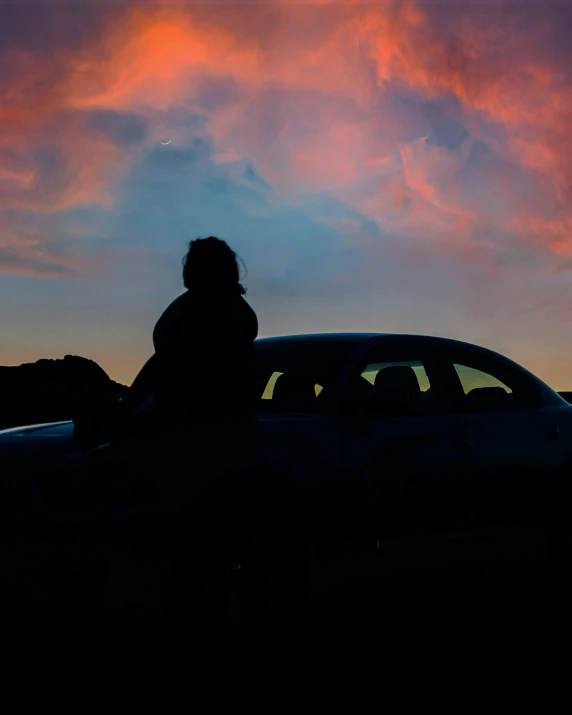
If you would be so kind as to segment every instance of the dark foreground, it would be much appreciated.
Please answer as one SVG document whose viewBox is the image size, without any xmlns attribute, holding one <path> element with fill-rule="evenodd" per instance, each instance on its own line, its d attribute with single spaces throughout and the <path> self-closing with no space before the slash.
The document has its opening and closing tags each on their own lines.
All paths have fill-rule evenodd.
<svg viewBox="0 0 572 715">
<path fill-rule="evenodd" d="M 502 574 L 493 580 L 465 586 L 451 583 L 444 589 L 412 584 L 397 593 L 364 597 L 349 607 L 351 616 L 344 618 L 339 608 L 319 608 L 303 623 L 277 625 L 249 637 L 203 636 L 162 627 L 44 618 L 22 624 L 10 618 L 11 669 L 32 674 L 37 667 L 57 689 L 58 701 L 113 703 L 116 708 L 154 707 L 169 713 L 183 707 L 196 712 L 332 713 L 378 713 L 383 706 L 398 709 L 452 706 L 461 713 L 476 705 L 492 707 L 559 704 L 569 708 L 572 704 L 572 620 L 568 586 L 534 582 L 531 578 Z"/>
</svg>

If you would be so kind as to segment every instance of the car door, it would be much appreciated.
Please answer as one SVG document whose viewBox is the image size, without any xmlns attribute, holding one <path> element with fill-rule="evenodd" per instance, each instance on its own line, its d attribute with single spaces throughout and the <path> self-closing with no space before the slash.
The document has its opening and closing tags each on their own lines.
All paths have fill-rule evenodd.
<svg viewBox="0 0 572 715">
<path fill-rule="evenodd" d="M 534 557 L 540 549 L 559 472 L 567 457 L 566 445 L 560 438 L 557 411 L 544 407 L 526 373 L 494 353 L 460 348 L 446 351 L 447 365 L 451 378 L 457 382 L 456 413 L 465 430 L 470 466 L 467 476 L 469 503 L 464 515 L 464 546 L 466 554 L 485 565 L 517 565 Z"/>
<path fill-rule="evenodd" d="M 154 528 L 161 505 L 162 495 L 152 472 L 143 461 L 135 460 L 127 447 L 106 444 L 87 454 L 73 452 L 53 469 L 38 472 L 34 479 L 36 494 L 34 518 L 27 528 L 26 541 L 28 568 L 35 571 L 35 577 L 45 597 L 60 603 L 72 604 L 83 609 L 128 606 L 133 609 L 149 598 L 152 589 L 154 571 L 147 565 L 157 562 L 158 529 Z"/>
<path fill-rule="evenodd" d="M 371 350 L 348 385 L 346 400 L 351 407 L 342 411 L 338 423 L 340 469 L 347 473 L 341 482 L 347 490 L 345 509 L 351 524 L 351 548 L 374 580 L 390 578 L 397 573 L 454 568 L 459 560 L 457 542 L 465 522 L 465 511 L 469 508 L 467 474 L 471 459 L 466 428 L 450 401 L 451 393 L 443 363 L 426 349 L 422 340 L 387 345 L 382 342 Z M 399 396 L 400 384 L 409 383 L 410 391 Z"/>
</svg>

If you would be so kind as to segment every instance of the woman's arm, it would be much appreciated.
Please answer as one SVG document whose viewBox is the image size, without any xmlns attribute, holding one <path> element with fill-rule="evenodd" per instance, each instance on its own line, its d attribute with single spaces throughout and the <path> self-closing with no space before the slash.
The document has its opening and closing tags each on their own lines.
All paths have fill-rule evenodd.
<svg viewBox="0 0 572 715">
<path fill-rule="evenodd" d="M 120 399 L 121 408 L 128 412 L 138 407 L 155 389 L 157 369 L 157 355 L 153 354 L 144 365 L 136 377 L 132 384 L 122 396 Z"/>
</svg>

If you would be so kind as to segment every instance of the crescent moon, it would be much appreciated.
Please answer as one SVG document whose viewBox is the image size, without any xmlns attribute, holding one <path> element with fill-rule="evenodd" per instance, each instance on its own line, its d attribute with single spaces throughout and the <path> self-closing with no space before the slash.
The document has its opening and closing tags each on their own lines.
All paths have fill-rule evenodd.
<svg viewBox="0 0 572 715">
<path fill-rule="evenodd" d="M 163 145 L 167 145 L 171 143 L 172 139 L 171 138 L 166 142 L 161 142 L 163 141 L 159 142 Z"/>
</svg>

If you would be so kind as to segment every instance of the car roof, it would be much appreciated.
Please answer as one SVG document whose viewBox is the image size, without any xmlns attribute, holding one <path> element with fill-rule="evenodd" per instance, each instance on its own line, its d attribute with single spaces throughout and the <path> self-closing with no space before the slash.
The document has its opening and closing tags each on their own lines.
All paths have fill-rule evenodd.
<svg viewBox="0 0 572 715">
<path fill-rule="evenodd" d="M 296 334 L 263 338 L 258 338 L 255 342 L 262 345 L 291 345 L 303 343 L 318 342 L 322 343 L 333 342 L 340 342 L 357 343 L 369 341 L 374 339 L 391 342 L 399 340 L 407 340 L 434 345 L 439 344 L 443 346 L 447 345 L 467 348 L 494 353 L 495 351 L 478 345 L 450 338 L 419 334 L 370 332 L 340 332 L 334 333 Z"/>
<path fill-rule="evenodd" d="M 531 373 L 518 363 L 492 349 L 455 339 L 427 335 L 415 334 L 385 333 L 339 332 L 341 333 L 323 333 L 280 336 L 265 338 L 260 338 L 255 341 L 256 345 L 289 349 L 296 349 L 305 345 L 316 347 L 316 344 L 326 345 L 330 342 L 353 344 L 357 345 L 371 341 L 390 344 L 402 341 L 408 341 L 422 345 L 427 349 L 433 349 L 454 348 L 468 350 L 476 355 L 487 356 L 493 356 L 521 372 L 526 372 L 537 381 L 540 379 Z"/>
<path fill-rule="evenodd" d="M 258 344 L 273 344 L 303 342 L 323 342 L 338 341 L 359 342 L 378 337 L 382 334 L 376 333 L 360 333 L 346 332 L 344 333 L 326 333 L 304 334 L 298 334 L 286 335 L 262 338 L 258 338 L 255 342 Z"/>
</svg>

